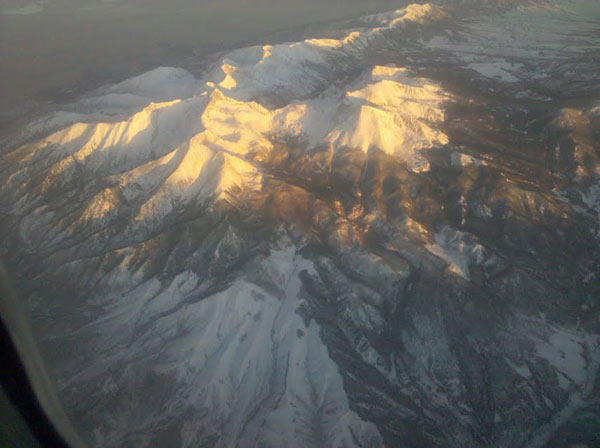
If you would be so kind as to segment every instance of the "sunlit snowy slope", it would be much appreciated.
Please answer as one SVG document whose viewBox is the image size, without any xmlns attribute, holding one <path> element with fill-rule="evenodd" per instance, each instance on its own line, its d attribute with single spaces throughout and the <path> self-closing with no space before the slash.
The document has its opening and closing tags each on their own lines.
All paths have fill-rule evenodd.
<svg viewBox="0 0 600 448">
<path fill-rule="evenodd" d="M 67 412 L 91 446 L 288 447 L 496 447 L 593 445 L 600 430 L 598 369 L 600 365 L 600 54 L 600 9 L 595 1 L 575 0 L 566 2 L 450 2 L 416 5 L 347 22 L 343 27 L 299 42 L 243 48 L 217 55 L 202 73 L 163 67 L 91 93 L 3 138 L 0 167 L 2 253 L 28 311 Z"/>
</svg>

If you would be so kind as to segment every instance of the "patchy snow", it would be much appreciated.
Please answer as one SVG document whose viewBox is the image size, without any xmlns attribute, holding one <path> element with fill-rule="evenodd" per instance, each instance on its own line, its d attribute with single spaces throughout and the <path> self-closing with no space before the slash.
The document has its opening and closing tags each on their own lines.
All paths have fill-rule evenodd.
<svg viewBox="0 0 600 448">
<path fill-rule="evenodd" d="M 163 288 L 157 279 L 148 280 L 119 299 L 118 307 L 83 330 L 97 334 L 101 353 L 96 362 L 72 378 L 67 383 L 93 383 L 96 378 L 103 378 L 104 399 L 120 401 L 118 391 L 124 387 L 132 391 L 145 376 L 147 360 L 152 359 L 153 373 L 169 376 L 169 382 L 177 383 L 178 393 L 167 398 L 164 406 L 142 420 L 119 418 L 120 413 L 137 404 L 123 398 L 113 420 L 94 431 L 96 444 L 118 445 L 124 435 L 143 427 L 150 421 L 164 420 L 171 414 L 184 422 L 181 432 L 183 446 L 201 446 L 212 435 L 200 428 L 216 428 L 221 437 L 219 446 L 308 446 L 355 447 L 372 444 L 381 446 L 381 436 L 373 424 L 362 420 L 350 408 L 339 370 L 321 339 L 319 327 L 314 321 L 306 323 L 296 311 L 301 303 L 300 292 L 302 283 L 298 275 L 303 271 L 314 272 L 312 263 L 298 255 L 296 248 L 285 238 L 270 254 L 257 261 L 262 276 L 267 276 L 275 289 L 267 291 L 249 276 L 240 276 L 226 289 L 198 300 L 203 287 L 191 271 L 182 272 Z M 134 372 L 141 368 L 139 377 L 123 374 L 123 366 Z M 197 409 L 192 415 L 177 417 L 177 413 L 185 409 Z"/>
<path fill-rule="evenodd" d="M 572 1 L 546 3 L 528 2 L 499 15 L 490 15 L 483 19 L 464 21 L 464 30 L 450 32 L 443 36 L 438 35 L 424 43 L 429 48 L 447 50 L 466 65 L 486 78 L 496 79 L 502 82 L 513 83 L 521 79 L 540 79 L 548 76 L 545 64 L 550 61 L 565 58 L 576 53 L 594 52 L 600 42 L 598 30 L 598 21 L 600 17 L 600 3 L 594 0 L 570 0 Z"/>
<path fill-rule="evenodd" d="M 451 166 L 458 166 L 465 167 L 473 165 L 474 166 L 478 166 L 485 165 L 485 162 L 480 160 L 480 159 L 467 154 L 456 151 L 453 151 L 450 156 L 451 160 Z"/>
<path fill-rule="evenodd" d="M 583 384 L 586 377 L 586 370 L 587 364 L 585 360 L 584 342 L 579 334 L 556 327 L 546 340 L 539 340 L 536 348 L 539 356 L 547 360 L 559 373 L 558 377 L 560 386 L 564 389 L 568 389 L 572 381 L 579 385 Z"/>
<path fill-rule="evenodd" d="M 597 335 L 593 335 L 576 330 L 547 324 L 543 319 L 525 318 L 526 328 L 536 342 L 535 348 L 537 356 L 546 361 L 555 371 L 561 388 L 569 393 L 569 398 L 565 405 L 556 411 L 548 421 L 533 433 L 528 446 L 533 447 L 544 447 L 556 429 L 569 420 L 578 410 L 587 406 L 596 398 L 592 395 L 600 365 L 600 339 Z"/>
<path fill-rule="evenodd" d="M 505 61 L 495 61 L 491 62 L 472 62 L 466 65 L 476 71 L 483 76 L 489 78 L 493 78 L 503 82 L 516 82 L 520 80 L 511 73 L 511 69 L 517 71 L 520 64 L 515 65 Z"/>
<path fill-rule="evenodd" d="M 600 182 L 591 186 L 588 191 L 586 195 L 582 195 L 582 198 L 585 204 L 595 212 L 597 216 L 598 230 L 596 235 L 599 240 L 600 238 Z"/>
<path fill-rule="evenodd" d="M 255 421 L 262 421 L 264 435 L 263 439 L 275 446 L 292 446 L 301 445 L 307 439 L 318 445 L 338 447 L 352 446 L 356 443 L 352 433 L 357 430 L 363 440 L 382 442 L 380 436 L 372 424 L 361 421 L 354 412 L 350 411 L 341 376 L 336 365 L 329 357 L 326 348 L 320 340 L 318 325 L 312 321 L 306 328 L 299 315 L 294 312 L 298 302 L 297 296 L 302 284 L 297 275 L 293 275 L 288 282 L 284 294 L 282 309 L 277 318 L 270 337 L 278 341 L 279 361 L 286 366 L 285 376 L 281 380 L 283 389 L 273 406 L 266 406 L 267 410 L 263 415 L 255 417 Z M 301 260 L 291 269 L 297 272 L 304 270 L 315 272 L 311 262 Z M 242 441 L 255 442 L 258 436 L 251 431 Z"/>
<path fill-rule="evenodd" d="M 435 243 L 426 245 L 426 249 L 433 254 L 442 259 L 448 264 L 448 269 L 452 272 L 469 281 L 469 267 L 473 264 L 479 264 L 483 262 L 484 248 L 479 244 L 473 241 L 469 234 L 454 229 L 446 225 L 441 231 L 435 234 Z"/>
</svg>

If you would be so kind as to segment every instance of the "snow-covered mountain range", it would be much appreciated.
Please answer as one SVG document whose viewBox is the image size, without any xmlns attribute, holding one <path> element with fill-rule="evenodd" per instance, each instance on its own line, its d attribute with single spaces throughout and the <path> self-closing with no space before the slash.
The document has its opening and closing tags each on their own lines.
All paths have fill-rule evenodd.
<svg viewBox="0 0 600 448">
<path fill-rule="evenodd" d="M 578 443 L 592 445 L 600 430 L 600 269 L 600 79 L 598 61 L 600 6 L 591 0 L 476 5 L 472 2 L 417 4 L 348 22 L 346 28 L 297 42 L 244 48 L 218 55 L 202 74 L 164 67 L 97 90 L 3 138 L 0 168 L 2 252 L 29 313 L 67 412 L 91 446 L 297 447 L 560 446 Z"/>
</svg>

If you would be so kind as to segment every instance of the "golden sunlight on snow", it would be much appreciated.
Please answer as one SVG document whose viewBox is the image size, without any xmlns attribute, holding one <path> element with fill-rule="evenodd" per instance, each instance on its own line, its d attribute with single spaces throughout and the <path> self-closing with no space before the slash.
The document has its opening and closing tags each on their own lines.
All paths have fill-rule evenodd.
<svg viewBox="0 0 600 448">
<path fill-rule="evenodd" d="M 119 202 L 118 196 L 113 189 L 107 188 L 96 195 L 88 205 L 81 217 L 81 221 L 95 220 L 100 219 L 110 212 L 115 209 Z"/>
<path fill-rule="evenodd" d="M 77 121 L 67 126 L 32 144 L 27 144 L 7 156 L 7 160 L 20 166 L 6 181 L 24 192 L 34 183 L 36 194 L 61 192 L 62 186 L 88 172 L 111 187 L 90 198 L 77 222 L 109 219 L 119 200 L 138 204 L 136 220 L 159 219 L 193 201 L 217 199 L 234 187 L 260 189 L 263 170 L 261 163 L 290 141 L 296 142 L 299 157 L 317 155 L 320 148 L 328 147 L 328 159 L 349 150 L 379 150 L 405 163 L 408 169 L 416 173 L 429 170 L 429 164 L 420 151 L 448 143 L 448 138 L 440 129 L 445 118 L 444 103 L 451 98 L 439 85 L 428 79 L 414 77 L 403 67 L 374 65 L 343 85 L 338 61 L 348 61 L 375 45 L 399 23 L 443 17 L 440 9 L 427 5 L 417 6 L 366 18 L 366 23 L 375 23 L 377 27 L 350 31 L 344 39 L 314 39 L 288 44 L 257 46 L 230 52 L 201 80 L 183 76 L 179 71 L 164 68 L 132 80 L 121 89 L 143 92 L 174 87 L 190 93 L 169 97 L 182 99 L 150 102 L 133 114 L 130 110 L 123 114 L 128 119 L 97 121 L 94 115 L 74 114 Z M 43 157 L 48 163 L 41 178 L 32 179 L 28 174 L 30 167 Z M 102 101 L 128 102 L 139 94 L 122 95 L 118 89 Z"/>
<path fill-rule="evenodd" d="M 274 142 L 290 136 L 303 138 L 308 152 L 318 145 L 328 145 L 333 153 L 352 148 L 366 152 L 375 148 L 409 163 L 409 168 L 416 172 L 426 171 L 429 167 L 418 151 L 447 143 L 449 138 L 438 128 L 445 118 L 443 104 L 449 97 L 439 86 L 426 79 L 411 77 L 404 67 L 376 66 L 348 86 L 347 93 L 333 88 L 317 98 L 293 102 L 281 108 L 269 109 L 256 102 L 236 99 L 235 90 L 244 83 L 244 78 L 235 79 L 239 72 L 233 61 L 226 61 L 221 67 L 225 77 L 219 84 L 207 82 L 202 92 L 190 99 L 150 104 L 126 120 L 113 123 L 76 123 L 26 148 L 21 149 L 21 162 L 30 159 L 38 151 L 53 151 L 52 162 L 40 186 L 43 193 L 85 165 L 113 173 L 111 179 L 118 184 L 123 197 L 131 201 L 143 191 L 154 192 L 140 207 L 136 220 L 161 216 L 194 197 L 217 197 L 234 186 L 252 185 L 258 188 L 262 170 L 245 158 L 259 151 L 264 157 L 274 149 Z M 119 196 L 110 189 L 93 198 L 81 216 L 80 220 L 97 220 L 112 211 Z M 162 149 L 155 156 L 153 147 L 174 132 L 173 127 L 186 120 L 195 124 L 196 131 L 177 146 Z M 99 158 L 101 152 L 107 152 L 106 157 Z M 165 115 L 159 120 L 157 112 Z"/>
</svg>

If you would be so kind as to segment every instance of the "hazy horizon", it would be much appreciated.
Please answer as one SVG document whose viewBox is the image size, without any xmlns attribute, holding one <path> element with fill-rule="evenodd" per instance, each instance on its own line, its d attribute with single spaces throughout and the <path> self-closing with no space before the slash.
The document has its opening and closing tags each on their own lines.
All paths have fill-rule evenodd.
<svg viewBox="0 0 600 448">
<path fill-rule="evenodd" d="M 0 96 L 3 100 L 0 109 L 0 122 L 24 113 L 29 102 L 63 101 L 107 83 L 119 81 L 156 67 L 165 65 L 184 66 L 191 56 L 200 59 L 211 53 L 259 42 L 271 34 L 315 23 L 339 20 L 392 9 L 404 5 L 404 1 L 380 0 L 365 2 L 358 0 L 315 0 L 303 1 L 281 0 L 229 0 L 214 2 L 204 0 L 190 4 L 181 0 L 166 2 L 155 0 L 57 0 L 53 1 L 5 0 L 0 2 Z"/>
</svg>

